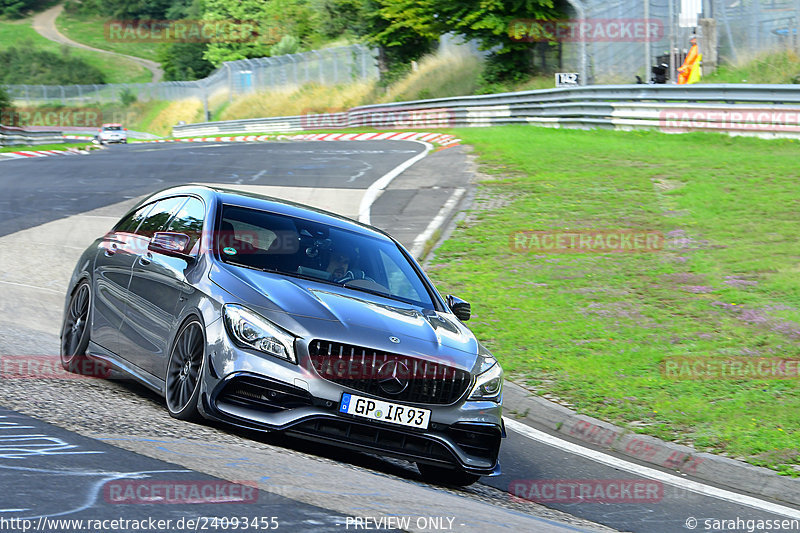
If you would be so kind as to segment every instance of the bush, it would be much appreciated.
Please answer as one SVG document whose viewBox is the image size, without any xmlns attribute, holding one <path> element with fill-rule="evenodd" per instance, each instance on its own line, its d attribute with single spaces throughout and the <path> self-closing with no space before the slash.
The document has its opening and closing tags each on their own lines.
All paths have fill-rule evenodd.
<svg viewBox="0 0 800 533">
<path fill-rule="evenodd" d="M 290 34 L 288 34 L 283 36 L 279 42 L 271 47 L 270 52 L 272 56 L 277 56 L 297 53 L 300 48 L 300 43 L 298 39 Z"/>
<path fill-rule="evenodd" d="M 0 0 L 0 17 L 12 19 L 24 18 L 30 11 L 39 11 L 47 5 L 47 0 Z"/>
<path fill-rule="evenodd" d="M 207 43 L 177 43 L 165 43 L 160 46 L 158 57 L 165 74 L 165 81 L 190 80 L 196 80 L 208 76 L 214 69 L 213 64 L 203 57 L 207 48 Z"/>
<path fill-rule="evenodd" d="M 35 84 L 58 85 L 87 84 L 101 84 L 105 82 L 105 76 L 100 70 L 81 59 L 70 55 L 69 48 L 63 47 L 60 54 L 34 48 L 32 43 L 21 43 L 18 47 L 11 47 L 0 51 L 0 65 L 4 65 L 0 72 L 0 84 Z"/>
<path fill-rule="evenodd" d="M 131 105 L 137 101 L 137 97 L 135 93 L 128 88 L 126 88 L 121 91 L 119 96 L 122 106 L 127 107 Z"/>
</svg>

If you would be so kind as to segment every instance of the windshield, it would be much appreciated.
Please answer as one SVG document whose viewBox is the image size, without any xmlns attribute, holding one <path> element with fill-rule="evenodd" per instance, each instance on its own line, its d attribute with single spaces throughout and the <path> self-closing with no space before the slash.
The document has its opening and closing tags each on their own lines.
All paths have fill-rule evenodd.
<svg viewBox="0 0 800 533">
<path fill-rule="evenodd" d="M 122 131 L 122 127 L 120 126 L 106 126 L 102 129 L 105 131 Z"/>
<path fill-rule="evenodd" d="M 393 242 L 315 222 L 243 207 L 224 205 L 216 239 L 218 255 L 227 263 L 342 286 L 353 290 L 372 293 L 426 308 L 434 308 L 430 294 L 412 266 Z"/>
</svg>

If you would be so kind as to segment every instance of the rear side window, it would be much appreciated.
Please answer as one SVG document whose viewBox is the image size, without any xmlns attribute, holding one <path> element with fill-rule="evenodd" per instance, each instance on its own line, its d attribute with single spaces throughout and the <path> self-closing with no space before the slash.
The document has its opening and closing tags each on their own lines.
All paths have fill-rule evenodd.
<svg viewBox="0 0 800 533">
<path fill-rule="evenodd" d="M 182 205 L 188 199 L 185 197 L 174 197 L 158 201 L 139 227 L 136 233 L 150 239 L 156 231 L 160 231 L 164 228 L 172 216 Z"/>
<path fill-rule="evenodd" d="M 114 231 L 128 233 L 135 233 L 141 223 L 146 217 L 155 204 L 151 203 L 141 207 L 135 211 L 129 214 L 118 223 Z"/>
<path fill-rule="evenodd" d="M 190 239 L 189 249 L 193 249 L 202 232 L 203 222 L 205 211 L 204 204 L 197 198 L 190 197 L 184 205 L 180 209 L 169 224 L 166 231 L 172 232 L 183 233 L 189 235 Z"/>
</svg>

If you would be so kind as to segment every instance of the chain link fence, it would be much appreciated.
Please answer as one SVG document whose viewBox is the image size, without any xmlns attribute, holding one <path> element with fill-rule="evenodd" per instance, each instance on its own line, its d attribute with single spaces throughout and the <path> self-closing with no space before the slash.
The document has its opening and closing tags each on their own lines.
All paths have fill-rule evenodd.
<svg viewBox="0 0 800 533">
<path fill-rule="evenodd" d="M 751 59 L 763 53 L 792 49 L 800 53 L 800 0 L 569 0 L 571 31 L 581 34 L 577 39 L 571 34 L 556 44 L 532 43 L 536 65 L 546 71 L 577 72 L 583 74 L 583 82 L 590 84 L 615 83 L 633 83 L 637 74 L 646 83 L 651 77 L 650 67 L 662 63 L 669 64 L 669 83 L 675 83 L 675 70 L 682 62 L 688 50 L 690 36 L 697 34 L 705 70 L 712 70 L 722 61 L 732 62 Z M 644 35 L 636 31 L 649 26 L 653 31 Z M 580 30 L 582 23 L 586 31 Z"/>
<path fill-rule="evenodd" d="M 793 49 L 800 52 L 800 40 L 798 36 L 800 25 L 800 0 L 716 0 L 709 3 L 707 17 L 716 19 L 718 23 L 719 39 L 719 48 L 722 56 L 732 60 L 747 59 L 762 52 L 783 49 Z"/>
<path fill-rule="evenodd" d="M 57 102 L 67 104 L 119 102 L 124 94 L 132 94 L 139 100 L 176 100 L 196 98 L 206 101 L 210 97 L 225 95 L 229 97 L 254 91 L 287 86 L 296 86 L 312 82 L 328 85 L 347 83 L 358 80 L 377 79 L 379 75 L 377 63 L 377 50 L 356 44 L 354 45 L 279 56 L 226 62 L 209 76 L 201 80 L 130 84 L 76 85 L 10 85 L 6 87 L 13 100 L 19 104 L 35 104 L 47 102 Z"/>
</svg>

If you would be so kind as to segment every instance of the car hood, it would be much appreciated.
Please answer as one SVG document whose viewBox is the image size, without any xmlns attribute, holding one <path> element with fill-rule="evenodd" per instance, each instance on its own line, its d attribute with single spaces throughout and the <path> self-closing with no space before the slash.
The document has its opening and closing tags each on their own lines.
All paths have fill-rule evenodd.
<svg viewBox="0 0 800 533">
<path fill-rule="evenodd" d="M 283 328 L 308 340 L 321 339 L 425 358 L 469 371 L 474 368 L 478 355 L 478 343 L 472 332 L 451 314 L 425 309 L 398 301 L 334 285 L 217 263 L 210 273 L 211 280 L 233 295 L 229 303 L 238 303 L 253 309 Z"/>
</svg>

